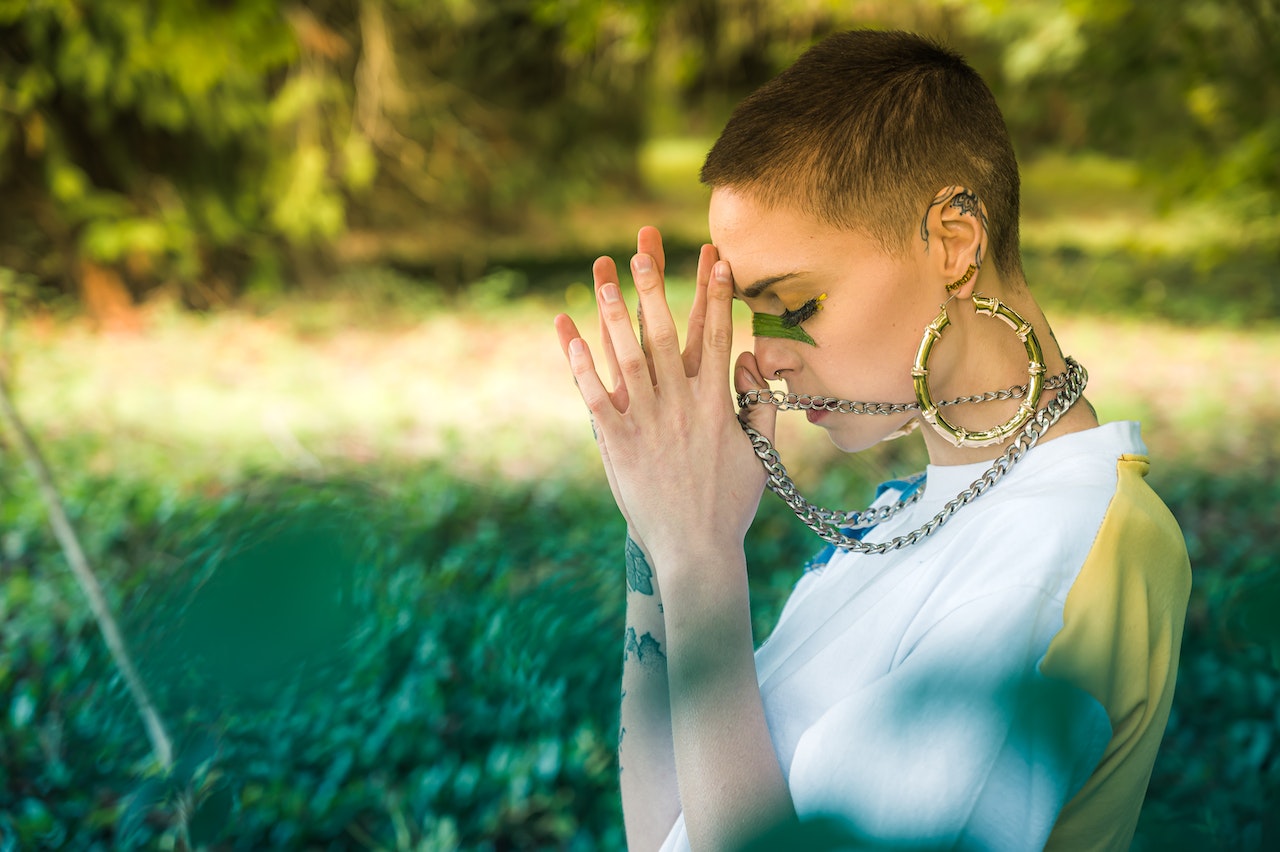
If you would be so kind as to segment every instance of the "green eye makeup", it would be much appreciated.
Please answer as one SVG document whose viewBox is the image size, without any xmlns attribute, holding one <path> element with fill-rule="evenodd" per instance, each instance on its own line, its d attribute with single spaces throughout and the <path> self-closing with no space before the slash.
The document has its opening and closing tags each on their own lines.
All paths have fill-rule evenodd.
<svg viewBox="0 0 1280 852">
<path fill-rule="evenodd" d="M 793 340 L 816 346 L 815 340 L 799 326 L 823 308 L 821 303 L 827 298 L 825 293 L 814 299 L 811 299 L 795 310 L 787 310 L 780 315 L 753 313 L 753 336 L 758 337 L 770 337 Z"/>
</svg>

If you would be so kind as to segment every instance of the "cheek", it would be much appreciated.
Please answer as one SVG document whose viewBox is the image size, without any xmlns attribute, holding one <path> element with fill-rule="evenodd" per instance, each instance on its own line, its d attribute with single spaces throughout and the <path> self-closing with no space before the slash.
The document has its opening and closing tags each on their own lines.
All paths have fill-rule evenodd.
<svg viewBox="0 0 1280 852">
<path fill-rule="evenodd" d="M 913 398 L 911 371 L 920 336 L 918 331 L 903 324 L 869 327 L 847 335 L 824 346 L 820 342 L 821 362 L 820 368 L 824 380 L 833 386 L 859 392 L 863 401 L 881 401 L 904 402 Z"/>
</svg>

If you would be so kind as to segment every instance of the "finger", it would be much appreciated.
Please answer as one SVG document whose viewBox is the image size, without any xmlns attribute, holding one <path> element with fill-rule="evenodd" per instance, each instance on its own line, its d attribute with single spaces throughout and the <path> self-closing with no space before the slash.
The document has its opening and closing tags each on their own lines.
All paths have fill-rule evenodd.
<svg viewBox="0 0 1280 852">
<path fill-rule="evenodd" d="M 647 254 L 653 257 L 659 275 L 665 275 L 665 253 L 660 232 L 655 226 L 645 226 L 640 229 L 637 236 L 637 254 Z"/>
<path fill-rule="evenodd" d="M 718 251 L 713 245 L 703 244 L 700 252 L 695 283 L 695 290 L 693 302 L 689 317 L 685 347 L 682 353 L 686 376 L 691 377 L 697 374 L 701 364 L 702 348 L 706 309 L 706 295 L 712 269 L 718 258 Z"/>
<path fill-rule="evenodd" d="M 722 381 L 729 367 L 729 357 L 732 346 L 732 309 L 733 287 L 731 269 L 726 261 L 717 261 L 713 266 L 711 278 L 707 290 L 707 305 L 702 348 L 702 363 L 698 374 L 710 376 L 714 382 Z"/>
<path fill-rule="evenodd" d="M 555 317 L 554 323 L 562 351 L 567 358 L 569 354 L 569 343 L 574 339 L 581 337 L 576 325 L 568 315 L 564 314 L 560 314 Z"/>
<path fill-rule="evenodd" d="M 744 351 L 738 355 L 734 372 L 734 385 L 737 393 L 741 394 L 753 389 L 765 389 L 769 386 L 762 378 L 759 366 L 753 353 L 749 351 Z M 756 404 L 743 407 L 739 414 L 740 419 L 772 441 L 776 430 L 777 407 L 770 404 Z"/>
<path fill-rule="evenodd" d="M 572 340 L 568 343 L 566 354 L 581 396 L 592 417 L 593 430 L 596 434 L 598 443 L 602 441 L 602 432 L 615 423 L 619 412 L 614 406 L 608 391 L 602 383 L 598 374 L 588 346 L 581 337 Z"/>
<path fill-rule="evenodd" d="M 609 283 L 618 284 L 618 276 L 616 266 L 611 258 L 601 256 L 593 263 L 593 276 L 601 343 L 609 369 L 611 395 L 618 411 L 625 411 L 630 403 L 607 324 L 601 306 L 600 288 Z"/>
<path fill-rule="evenodd" d="M 639 298 L 639 310 L 643 311 L 645 319 L 642 343 L 644 351 L 652 366 L 651 374 L 654 383 L 659 382 L 662 377 L 685 378 L 683 364 L 680 359 L 678 333 L 666 299 L 664 282 L 654 258 L 647 254 L 636 254 L 632 260 L 632 272 Z"/>
<path fill-rule="evenodd" d="M 660 231 L 654 226 L 645 226 L 640 229 L 637 235 L 637 254 L 646 254 L 653 257 L 659 276 L 665 277 L 665 252 Z M 637 305 L 637 322 L 641 347 L 645 351 L 648 358 L 652 379 L 656 385 L 657 379 L 656 367 L 650 355 L 646 344 L 646 321 L 643 305 Z"/>
<path fill-rule="evenodd" d="M 622 381 L 625 387 L 632 407 L 638 402 L 653 400 L 654 389 L 647 361 L 632 328 L 630 316 L 618 285 L 613 282 L 607 282 L 598 287 L 599 309 L 607 327 Z"/>
<path fill-rule="evenodd" d="M 581 341 L 576 325 L 567 314 L 559 314 L 554 321 L 563 353 L 572 368 L 574 359 L 572 351 L 574 341 Z M 592 432 L 599 444 L 603 445 L 603 437 L 598 431 L 594 415 L 591 419 Z M 582 386 L 575 371 L 574 376 L 574 383 L 582 393 Z M 625 408 L 618 408 L 615 400 L 614 410 L 625 410 Z M 626 400 L 624 394 L 623 405 L 625 406 Z M 598 384 L 599 377 L 595 376 Z"/>
</svg>

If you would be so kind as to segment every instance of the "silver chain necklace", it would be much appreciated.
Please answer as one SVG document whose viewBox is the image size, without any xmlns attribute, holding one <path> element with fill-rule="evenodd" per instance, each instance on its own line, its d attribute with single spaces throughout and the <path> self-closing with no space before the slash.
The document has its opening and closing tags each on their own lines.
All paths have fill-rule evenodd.
<svg viewBox="0 0 1280 852">
<path fill-rule="evenodd" d="M 766 403 L 776 405 L 782 410 L 823 410 L 865 415 L 891 415 L 921 410 L 917 402 L 903 403 L 861 402 L 764 389 L 754 389 L 738 395 L 738 403 L 741 408 L 751 404 Z M 970 403 L 980 403 L 1000 400 L 1019 399 L 1027 394 L 1027 385 L 1016 385 L 1006 389 L 975 394 L 940 402 L 938 406 L 951 406 Z M 1069 374 L 1064 372 L 1046 379 L 1043 390 L 1062 389 L 1065 385 Z"/>
<path fill-rule="evenodd" d="M 888 519 L 919 500 L 923 494 L 923 487 L 908 498 L 889 505 L 860 512 L 842 512 L 815 506 L 798 493 L 777 452 L 769 440 L 745 422 L 741 424 L 766 472 L 768 488 L 779 496 L 806 525 L 824 540 L 842 550 L 868 554 L 883 554 L 912 545 L 934 533 L 961 508 L 974 500 L 1001 479 L 1071 407 L 1082 395 L 1087 382 L 1087 371 L 1071 357 L 1066 357 L 1067 372 L 1053 379 L 1060 392 L 1028 421 L 1021 432 L 983 475 L 945 504 L 935 516 L 915 530 L 882 543 L 866 543 L 844 533 L 844 529 L 869 527 Z M 800 400 L 821 400 L 819 407 L 851 413 L 889 414 L 895 412 L 878 410 L 879 406 L 898 406 L 901 412 L 919 409 L 916 404 L 860 403 L 767 391 L 751 391 L 739 396 L 740 404 L 766 402 L 784 407 L 802 407 Z M 989 398 L 1010 398 L 1019 389 L 1025 394 L 1025 386 L 1017 386 L 1006 391 L 990 392 L 996 395 L 1010 393 L 1007 397 L 993 396 Z M 963 401 L 985 401 L 988 394 L 978 394 L 979 399 L 965 397 L 942 404 L 958 404 Z M 877 406 L 876 410 L 858 410 L 856 406 Z"/>
</svg>

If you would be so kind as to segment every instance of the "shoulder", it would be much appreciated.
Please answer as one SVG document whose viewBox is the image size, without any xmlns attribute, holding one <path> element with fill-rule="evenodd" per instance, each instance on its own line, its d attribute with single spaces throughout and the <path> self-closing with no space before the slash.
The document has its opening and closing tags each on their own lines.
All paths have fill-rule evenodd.
<svg viewBox="0 0 1280 852">
<path fill-rule="evenodd" d="M 1162 502 L 1144 481 L 1149 465 L 1135 424 L 1120 423 L 1070 435 L 1033 449 L 1018 466 L 970 504 L 958 510 L 921 556 L 934 558 L 946 568 L 938 578 L 940 588 L 959 601 L 981 597 L 1007 588 L 1035 587 L 1050 599 L 1062 600 L 1082 568 L 1100 546 L 1124 551 L 1120 544 L 1135 537 L 1161 542 L 1160 552 L 1186 552 L 1181 534 Z M 961 488 L 957 471 L 935 476 L 931 469 L 929 487 L 940 486 L 917 510 L 914 522 L 934 513 Z M 1133 550 L 1126 558 L 1142 560 L 1147 553 Z"/>
</svg>

